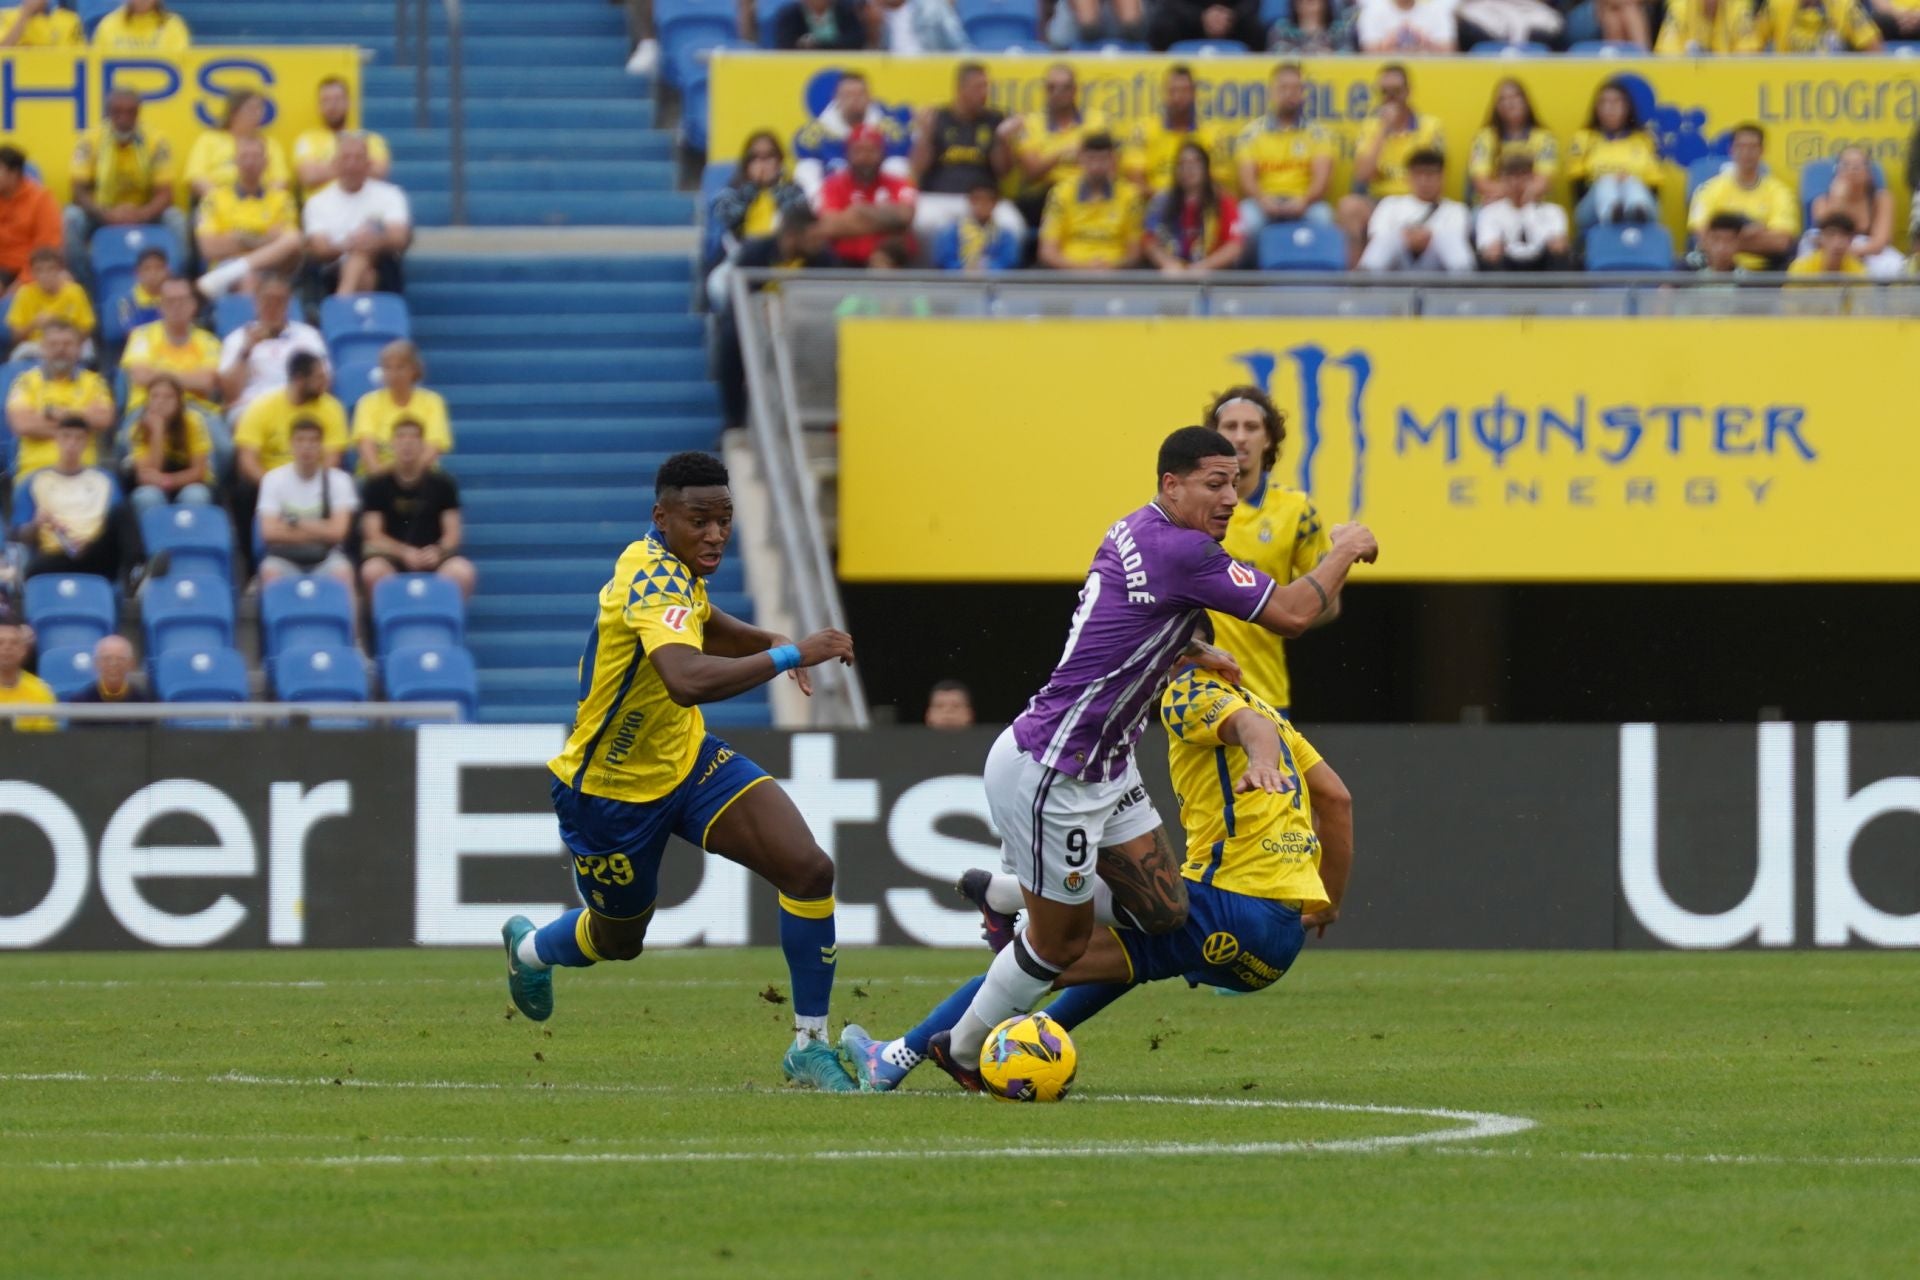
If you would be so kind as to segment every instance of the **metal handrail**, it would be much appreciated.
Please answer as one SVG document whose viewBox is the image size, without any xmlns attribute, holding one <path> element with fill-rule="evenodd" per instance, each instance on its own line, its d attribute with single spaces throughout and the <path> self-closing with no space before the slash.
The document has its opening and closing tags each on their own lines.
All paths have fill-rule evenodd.
<svg viewBox="0 0 1920 1280">
<path fill-rule="evenodd" d="M 1123 285 L 1135 289 L 1238 291 L 1250 289 L 1338 288 L 1351 290 L 1458 289 L 1492 289 L 1504 291 L 1597 290 L 1640 288 L 1776 290 L 1812 284 L 1843 285 L 1863 291 L 1920 289 L 1920 275 L 1879 280 L 1856 275 L 1789 275 L 1784 272 L 1755 272 L 1732 276 L 1709 275 L 1688 271 L 1650 272 L 1306 272 L 1224 271 L 1204 274 L 1167 276 L 1151 270 L 1060 271 L 1039 269 L 980 275 L 921 268 L 876 272 L 854 269 L 790 269 L 736 268 L 732 276 L 755 286 L 791 279 L 870 287 L 937 284 L 994 290 L 1100 288 Z"/>
<path fill-rule="evenodd" d="M 463 12 L 461 0 L 440 0 L 446 16 L 451 180 L 450 185 L 450 220 L 455 226 L 466 225 L 466 180 L 465 169 L 463 65 Z M 395 55 L 397 64 L 415 66 L 415 128 L 424 130 L 430 127 L 432 43 L 430 36 L 429 7 L 433 0 L 395 0 Z M 414 37 L 411 51 L 408 47 L 409 10 L 413 16 Z"/>
<path fill-rule="evenodd" d="M 303 719 L 351 719 L 383 722 L 408 721 L 457 722 L 461 713 L 458 703 L 439 701 L 358 703 L 294 702 L 61 703 L 56 704 L 0 703 L 0 724 L 19 719 L 43 719 L 121 723 L 135 721 L 163 722 L 190 719 L 260 722 Z"/>
</svg>

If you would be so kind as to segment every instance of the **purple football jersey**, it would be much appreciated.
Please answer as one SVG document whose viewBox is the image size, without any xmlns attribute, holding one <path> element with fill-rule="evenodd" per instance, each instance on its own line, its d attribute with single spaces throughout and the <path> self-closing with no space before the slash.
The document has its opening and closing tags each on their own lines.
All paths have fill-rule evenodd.
<svg viewBox="0 0 1920 1280">
<path fill-rule="evenodd" d="M 1083 781 L 1110 781 L 1123 775 L 1147 718 L 1206 610 L 1251 620 L 1261 612 L 1276 584 L 1266 574 L 1233 560 L 1207 533 L 1177 525 L 1153 502 L 1113 524 L 1097 551 L 1072 622 L 1065 650 L 1050 678 L 1013 725 L 1018 746 L 1042 764 Z"/>
</svg>

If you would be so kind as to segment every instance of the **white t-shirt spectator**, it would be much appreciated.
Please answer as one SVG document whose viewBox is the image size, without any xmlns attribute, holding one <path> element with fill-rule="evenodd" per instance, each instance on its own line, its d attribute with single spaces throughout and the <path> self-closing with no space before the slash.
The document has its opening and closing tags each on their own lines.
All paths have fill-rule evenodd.
<svg viewBox="0 0 1920 1280">
<path fill-rule="evenodd" d="M 1417 0 L 1411 8 L 1403 9 L 1391 0 L 1363 0 L 1356 25 L 1357 39 L 1362 50 L 1371 51 L 1384 47 L 1397 51 L 1416 52 L 1436 44 L 1449 50 L 1456 47 L 1458 37 L 1453 0 Z"/>
<path fill-rule="evenodd" d="M 370 223 L 387 229 L 411 225 L 410 205 L 403 189 L 389 182 L 368 178 L 357 192 L 348 193 L 335 181 L 308 199 L 303 216 L 303 228 L 309 234 L 322 233 L 337 244 Z"/>
<path fill-rule="evenodd" d="M 1470 240 L 1470 219 L 1466 207 L 1459 202 L 1444 198 L 1433 205 L 1410 194 L 1385 197 L 1378 203 L 1369 223 L 1369 241 L 1359 263 L 1361 269 L 1373 271 L 1410 270 L 1472 272 L 1477 266 Z M 1431 242 L 1417 255 L 1408 250 L 1404 232 L 1417 226 L 1431 233 Z"/>
<path fill-rule="evenodd" d="M 294 463 L 288 463 L 272 469 L 261 478 L 257 504 L 257 513 L 282 518 L 297 517 L 303 521 L 320 520 L 331 514 L 357 511 L 359 504 L 358 493 L 351 477 L 338 468 L 323 468 L 309 477 L 302 477 Z M 327 487 L 324 502 L 322 486 L 323 479 Z"/>
<path fill-rule="evenodd" d="M 1549 241 L 1569 238 L 1569 222 L 1566 210 L 1559 205 L 1537 201 L 1518 207 L 1506 198 L 1482 207 L 1477 216 L 1475 226 L 1475 244 L 1483 254 L 1494 244 L 1500 244 L 1503 257 L 1518 264 L 1538 261 L 1546 253 Z"/>
<path fill-rule="evenodd" d="M 304 351 L 317 355 L 324 361 L 328 358 L 328 347 L 318 330 L 302 322 L 289 320 L 280 334 L 261 340 L 245 357 L 248 368 L 247 382 L 229 412 L 231 419 L 237 422 L 249 404 L 260 395 L 280 389 L 286 384 L 288 358 L 296 353 Z M 244 327 L 229 334 L 223 342 L 220 363 L 221 373 L 231 372 L 240 362 L 246 342 L 246 331 Z"/>
</svg>

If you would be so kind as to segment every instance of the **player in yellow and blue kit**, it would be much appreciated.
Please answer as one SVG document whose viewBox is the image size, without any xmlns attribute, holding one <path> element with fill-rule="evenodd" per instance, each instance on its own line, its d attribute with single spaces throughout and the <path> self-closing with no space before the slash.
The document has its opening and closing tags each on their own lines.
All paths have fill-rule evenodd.
<svg viewBox="0 0 1920 1280">
<path fill-rule="evenodd" d="M 1352 799 L 1341 779 L 1279 709 L 1257 695 L 1209 671 L 1190 667 L 1174 679 L 1161 699 L 1161 717 L 1169 736 L 1169 765 L 1185 835 L 1189 914 L 1183 929 L 1152 935 L 1117 924 L 1104 883 L 1096 885 L 1096 915 L 1102 924 L 1083 955 L 1055 984 L 1066 989 L 1045 1011 L 1071 1031 L 1138 984 L 1172 978 L 1237 992 L 1261 991 L 1290 969 L 1310 928 L 1323 933 L 1336 919 L 1349 879 L 1353 848 Z M 841 1039 L 864 1089 L 890 1091 L 919 1062 L 932 1038 L 966 1012 L 978 977 L 947 998 L 920 1025 L 892 1042 L 878 1042 L 851 1025 Z"/>
<path fill-rule="evenodd" d="M 825 1035 L 836 953 L 832 861 L 818 846 L 790 798 L 759 767 L 706 730 L 700 704 L 733 697 L 789 671 L 810 692 L 806 669 L 829 661 L 852 662 L 852 639 L 837 630 L 818 631 L 797 645 L 712 607 L 705 580 L 718 568 L 731 534 L 733 507 L 725 467 L 711 455 L 690 451 L 670 457 L 657 474 L 652 528 L 621 555 L 598 600 L 598 615 L 585 643 L 575 723 L 564 749 L 550 764 L 553 802 L 583 905 L 538 929 L 520 915 L 503 925 L 511 997 L 523 1015 L 538 1022 L 552 1015 L 551 966 L 579 967 L 639 957 L 655 905 L 660 859 L 672 834 L 748 868 L 779 890 L 781 944 L 791 975 L 796 1036 L 781 1065 L 789 1080 L 830 1091 L 852 1091 L 854 1084 Z"/>
</svg>

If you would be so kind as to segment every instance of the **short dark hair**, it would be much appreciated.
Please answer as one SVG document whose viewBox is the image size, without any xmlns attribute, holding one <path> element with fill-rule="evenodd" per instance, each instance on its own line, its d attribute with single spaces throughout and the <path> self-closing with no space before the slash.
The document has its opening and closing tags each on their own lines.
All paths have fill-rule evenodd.
<svg viewBox="0 0 1920 1280">
<path fill-rule="evenodd" d="M 1097 151 L 1110 152 L 1115 149 L 1114 139 L 1111 134 L 1105 131 L 1094 131 L 1084 135 L 1081 145 L 1081 151 Z"/>
<path fill-rule="evenodd" d="M 981 176 L 976 178 L 968 184 L 967 192 L 969 195 L 983 190 L 998 196 L 1000 191 L 999 185 L 989 177 Z"/>
<path fill-rule="evenodd" d="M 330 75 L 320 81 L 317 88 L 322 90 L 332 86 L 338 86 L 344 90 L 349 89 L 346 80 L 342 77 Z"/>
<path fill-rule="evenodd" d="M 1237 453 L 1232 444 L 1216 430 L 1203 426 L 1187 426 L 1174 431 L 1164 440 L 1159 452 L 1156 478 L 1170 474 L 1183 477 L 1196 471 L 1205 459 L 1213 457 L 1237 458 Z"/>
<path fill-rule="evenodd" d="M 944 693 L 957 693 L 967 698 L 970 704 L 972 700 L 971 692 L 968 686 L 958 679 L 946 678 L 938 681 L 930 687 L 928 698 L 930 703 L 935 696 Z"/>
<path fill-rule="evenodd" d="M 803 231 L 815 225 L 818 221 L 818 217 L 808 204 L 797 202 L 780 213 L 777 228 L 777 232 Z"/>
<path fill-rule="evenodd" d="M 864 85 L 869 83 L 868 77 L 862 72 L 854 70 L 842 71 L 836 84 L 836 90 L 839 83 L 852 82 L 857 82 Z"/>
<path fill-rule="evenodd" d="M 1165 78 L 1171 78 L 1178 77 L 1190 80 L 1194 79 L 1191 67 L 1183 63 L 1170 66 L 1165 73 Z"/>
<path fill-rule="evenodd" d="M 289 438 L 299 434 L 304 431 L 310 431 L 318 435 L 324 436 L 324 429 L 318 421 L 311 417 L 301 417 L 293 420 L 289 427 Z"/>
<path fill-rule="evenodd" d="M 1747 121 L 1736 125 L 1730 132 L 1729 142 L 1743 134 L 1752 134 L 1759 143 L 1764 147 L 1766 137 L 1764 129 L 1757 123 Z"/>
<path fill-rule="evenodd" d="M 279 272 L 270 271 L 258 273 L 255 278 L 255 291 L 256 297 L 262 289 L 270 287 L 285 289 L 291 293 L 293 287 L 292 280 L 286 275 Z"/>
<path fill-rule="evenodd" d="M 1816 225 L 1819 231 L 1837 230 L 1851 236 L 1858 232 L 1858 224 L 1847 212 L 1835 210 L 1822 217 Z"/>
<path fill-rule="evenodd" d="M 1396 62 L 1383 65 L 1379 70 L 1376 78 L 1390 74 L 1396 74 L 1410 84 L 1410 77 L 1406 65 Z"/>
<path fill-rule="evenodd" d="M 26 156 L 24 152 L 12 145 L 0 145 L 0 167 L 17 174 L 23 173 L 26 163 Z"/>
<path fill-rule="evenodd" d="M 61 417 L 56 425 L 56 430 L 77 430 L 83 432 L 90 432 L 91 428 L 88 422 L 82 417 L 72 414 L 68 414 Z"/>
<path fill-rule="evenodd" d="M 956 84 L 974 74 L 987 75 L 986 67 L 981 63 L 973 61 L 960 63 L 955 72 L 955 80 Z"/>
<path fill-rule="evenodd" d="M 289 381 L 304 378 L 322 366 L 323 362 L 319 355 L 308 351 L 298 351 L 289 357 L 287 363 L 287 376 Z"/>
<path fill-rule="evenodd" d="M 1275 66 L 1270 74 L 1269 79 L 1288 73 L 1304 78 L 1304 68 L 1301 62 L 1292 60 L 1282 62 Z"/>
<path fill-rule="evenodd" d="M 166 251 L 158 247 L 149 247 L 138 254 L 136 260 L 136 267 L 141 266 L 153 259 L 157 258 L 170 265 L 170 260 Z"/>
<path fill-rule="evenodd" d="M 1737 233 L 1744 229 L 1748 221 L 1745 216 L 1735 212 L 1723 211 L 1712 216 L 1706 226 L 1707 231 L 1729 231 Z"/>
<path fill-rule="evenodd" d="M 727 469 L 718 457 L 703 451 L 685 451 L 670 456 L 656 473 L 655 488 L 657 498 L 691 487 L 726 486 L 730 483 Z"/>
<path fill-rule="evenodd" d="M 1406 168 L 1410 171 L 1418 169 L 1444 170 L 1445 165 L 1444 154 L 1437 149 L 1423 148 L 1412 153 L 1406 160 Z"/>
<path fill-rule="evenodd" d="M 33 250 L 29 259 L 29 265 L 34 266 L 50 261 L 58 265 L 65 266 L 64 255 L 61 250 L 47 246 L 42 246 Z"/>
</svg>

